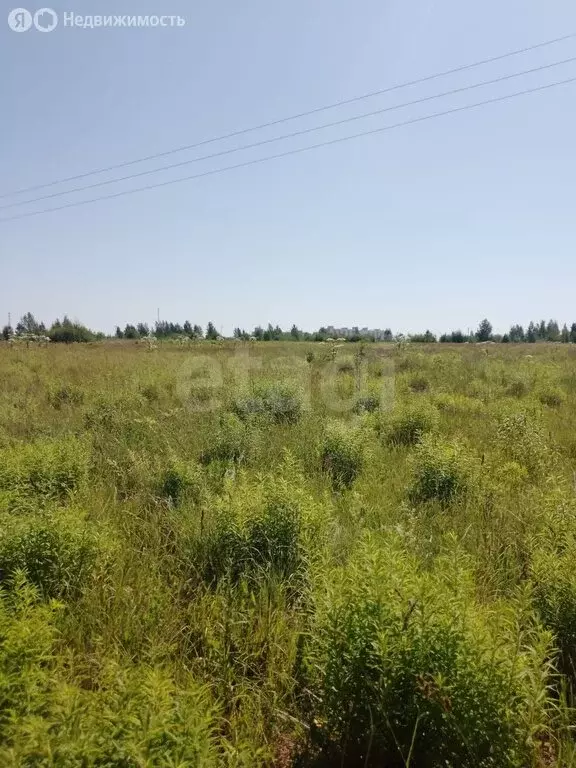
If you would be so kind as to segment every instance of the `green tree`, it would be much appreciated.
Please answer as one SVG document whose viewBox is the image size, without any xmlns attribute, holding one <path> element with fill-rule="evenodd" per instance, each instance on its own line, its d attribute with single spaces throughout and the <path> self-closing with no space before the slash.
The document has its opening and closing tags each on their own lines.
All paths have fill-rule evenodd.
<svg viewBox="0 0 576 768">
<path fill-rule="evenodd" d="M 549 320 L 546 327 L 546 340 L 552 342 L 557 342 L 560 338 L 560 330 L 557 322 L 553 320 Z"/>
<path fill-rule="evenodd" d="M 410 336 L 410 341 L 417 343 L 435 343 L 437 340 L 436 336 L 429 330 L 425 330 L 427 331 L 423 334 L 415 334 Z"/>
<path fill-rule="evenodd" d="M 572 323 L 570 333 L 570 340 L 572 343 L 576 343 L 576 323 Z"/>
<path fill-rule="evenodd" d="M 98 335 L 80 323 L 71 321 L 66 315 L 61 322 L 57 319 L 48 332 L 48 336 L 53 342 L 60 343 L 88 342 L 94 340 Z"/>
<path fill-rule="evenodd" d="M 561 339 L 562 343 L 569 343 L 570 341 L 570 333 L 566 324 L 564 324 L 561 331 Z"/>
<path fill-rule="evenodd" d="M 209 322 L 207 326 L 206 331 L 205 338 L 209 340 L 215 340 L 217 339 L 219 335 L 216 329 L 216 328 L 212 322 Z"/>
<path fill-rule="evenodd" d="M 511 343 L 519 343 L 525 341 L 525 335 L 523 327 L 520 325 L 513 325 L 510 329 L 508 336 Z"/>
<path fill-rule="evenodd" d="M 123 334 L 125 339 L 138 339 L 139 335 L 137 330 L 135 326 L 128 323 L 125 327 Z"/>
<path fill-rule="evenodd" d="M 480 323 L 476 332 L 476 337 L 479 342 L 483 342 L 491 340 L 493 331 L 491 323 L 487 319 L 483 319 Z"/>
<path fill-rule="evenodd" d="M 464 343 L 467 339 L 461 330 L 457 329 L 459 330 L 453 331 L 449 334 L 443 334 L 440 338 L 440 342 L 445 343 Z"/>
<path fill-rule="evenodd" d="M 45 326 L 41 323 L 38 322 L 32 313 L 28 312 L 21 318 L 16 327 L 16 335 L 22 335 L 31 334 L 36 335 L 45 332 Z"/>
<path fill-rule="evenodd" d="M 538 326 L 537 331 L 537 338 L 544 340 L 547 338 L 547 325 L 545 321 L 541 320 Z"/>
<path fill-rule="evenodd" d="M 7 341 L 14 335 L 14 331 L 10 325 L 6 325 L 2 330 L 2 338 L 6 341 Z"/>
<path fill-rule="evenodd" d="M 298 341 L 300 338 L 300 332 L 297 326 L 294 324 L 291 329 L 290 331 L 290 335 L 292 339 Z"/>
</svg>

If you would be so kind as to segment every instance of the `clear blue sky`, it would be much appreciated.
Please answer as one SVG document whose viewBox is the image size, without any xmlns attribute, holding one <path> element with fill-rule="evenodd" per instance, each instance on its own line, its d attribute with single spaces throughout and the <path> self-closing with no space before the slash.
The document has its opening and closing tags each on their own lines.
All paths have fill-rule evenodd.
<svg viewBox="0 0 576 768">
<path fill-rule="evenodd" d="M 396 331 L 467 329 L 488 315 L 497 330 L 538 317 L 576 322 L 576 155 L 575 150 L 576 84 L 300 155 L 136 195 L 0 225 L 0 322 L 10 310 L 14 319 L 29 309 L 46 322 L 65 314 L 107 331 L 127 322 L 154 321 L 158 306 L 164 319 L 221 325 L 225 331 L 269 322 L 312 329 L 324 324 L 391 327 Z M 46 182 L 242 128 L 575 31 L 575 0 L 486 0 L 481 4 L 450 0 L 294 0 L 282 3 L 265 0 L 190 2 L 160 0 L 72 1 L 51 7 L 80 14 L 182 14 L 188 23 L 181 29 L 58 29 L 48 34 L 10 32 L 5 17 L 14 4 L 3 3 L 0 27 L 1 82 L 0 193 Z M 330 138 L 576 75 L 576 63 L 558 69 L 260 149 L 158 175 L 161 181 Z M 560 45 L 226 143 L 222 148 L 380 107 L 575 55 L 576 39 Z M 83 194 L 102 194 L 154 181 L 151 177 Z M 37 204 L 42 207 L 82 198 L 82 194 Z"/>
</svg>

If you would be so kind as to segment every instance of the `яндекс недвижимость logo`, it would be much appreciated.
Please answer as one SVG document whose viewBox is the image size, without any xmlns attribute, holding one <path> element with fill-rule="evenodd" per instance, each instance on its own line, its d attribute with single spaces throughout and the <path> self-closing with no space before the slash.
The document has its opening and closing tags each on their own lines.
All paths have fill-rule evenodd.
<svg viewBox="0 0 576 768">
<path fill-rule="evenodd" d="M 11 30 L 17 32 L 27 32 L 33 25 L 39 32 L 50 32 L 54 30 L 58 24 L 58 15 L 52 8 L 42 8 L 38 10 L 33 14 L 25 8 L 15 8 L 8 15 L 8 24 Z"/>
<path fill-rule="evenodd" d="M 153 14 L 141 15 L 91 14 L 85 15 L 78 14 L 73 11 L 61 11 L 60 15 L 52 9 L 44 7 L 33 13 L 25 8 L 16 8 L 10 11 L 7 19 L 9 28 L 15 32 L 26 32 L 33 27 L 40 32 L 52 32 L 62 22 L 61 27 L 74 29 L 93 30 L 116 28 L 140 28 L 144 29 L 157 28 L 186 28 L 186 19 L 178 14 Z"/>
</svg>

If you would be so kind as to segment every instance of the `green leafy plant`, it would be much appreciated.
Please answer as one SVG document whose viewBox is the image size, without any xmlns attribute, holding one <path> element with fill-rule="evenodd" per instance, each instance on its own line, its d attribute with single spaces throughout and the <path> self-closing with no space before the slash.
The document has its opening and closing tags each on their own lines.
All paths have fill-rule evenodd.
<svg viewBox="0 0 576 768">
<path fill-rule="evenodd" d="M 357 414 L 368 413 L 372 413 L 376 411 L 380 408 L 380 398 L 375 394 L 367 394 L 359 397 L 356 401 L 353 407 L 353 412 Z"/>
<path fill-rule="evenodd" d="M 313 688 L 313 732 L 333 764 L 382 766 L 414 765 L 432 768 L 442 765 L 501 768 L 532 764 L 531 728 L 541 720 L 547 699 L 546 684 L 537 671 L 549 649 L 549 638 L 535 629 L 522 633 L 510 607 L 489 611 L 475 601 L 474 586 L 466 561 L 450 555 L 441 558 L 430 571 L 421 571 L 417 563 L 397 542 L 366 537 L 346 567 L 326 575 L 326 596 L 320 602 L 310 635 L 307 684 Z M 523 651 L 528 638 L 538 652 Z"/>
<path fill-rule="evenodd" d="M 414 503 L 421 503 L 436 501 L 446 505 L 453 501 L 466 495 L 472 485 L 473 468 L 472 463 L 463 446 L 459 442 L 443 443 L 435 439 L 427 438 L 417 448 L 412 460 L 412 481 L 409 490 L 409 498 Z"/>
<path fill-rule="evenodd" d="M 364 454 L 361 434 L 359 430 L 338 422 L 332 422 L 327 426 L 320 448 L 320 456 L 322 469 L 331 479 L 333 486 L 337 489 L 343 489 L 351 487 L 361 471 L 364 460 Z"/>
<path fill-rule="evenodd" d="M 427 392 L 430 388 L 430 383 L 428 378 L 421 374 L 414 374 L 409 378 L 408 383 L 409 388 L 414 392 Z"/>
<path fill-rule="evenodd" d="M 253 386 L 253 392 L 249 395 L 235 400 L 232 407 L 234 413 L 243 419 L 258 415 L 267 417 L 277 424 L 294 424 L 300 419 L 303 412 L 303 405 L 301 395 L 292 385 L 286 383 L 278 382 L 270 384 L 264 383 Z"/>
<path fill-rule="evenodd" d="M 545 388 L 540 391 L 538 396 L 541 403 L 551 408 L 560 408 L 564 402 L 564 396 L 561 390 L 550 386 L 549 388 Z"/>
<path fill-rule="evenodd" d="M 161 496 L 169 500 L 173 505 L 177 505 L 186 500 L 191 500 L 197 504 L 201 499 L 204 486 L 204 481 L 201 468 L 197 465 L 174 459 L 170 462 L 168 467 L 162 472 L 159 484 L 159 492 Z"/>
<path fill-rule="evenodd" d="M 201 454 L 200 459 L 202 463 L 208 464 L 214 461 L 241 463 L 245 458 L 249 448 L 249 432 L 247 427 L 238 416 L 231 414 L 223 414 L 220 418 L 218 426 L 208 445 Z"/>
<path fill-rule="evenodd" d="M 66 516 L 58 515 L 50 515 L 16 524 L 4 531 L 0 537 L 0 581 L 3 585 L 10 584 L 18 572 L 22 572 L 31 583 L 37 587 L 41 595 L 48 598 L 59 597 L 72 597 L 77 596 L 92 573 L 99 551 L 98 540 L 90 528 L 76 520 L 70 514 Z"/>
<path fill-rule="evenodd" d="M 41 440 L 0 450 L 0 489 L 25 497 L 32 497 L 41 502 L 53 500 L 64 500 L 83 486 L 87 477 L 88 463 L 88 451 L 86 443 L 75 438 L 64 438 L 59 440 Z"/>
<path fill-rule="evenodd" d="M 425 403 L 419 403 L 399 407 L 392 415 L 389 421 L 384 423 L 382 431 L 388 444 L 399 446 L 408 446 L 418 444 L 427 433 L 434 431 L 437 425 L 438 417 L 436 410 L 431 406 Z"/>
</svg>

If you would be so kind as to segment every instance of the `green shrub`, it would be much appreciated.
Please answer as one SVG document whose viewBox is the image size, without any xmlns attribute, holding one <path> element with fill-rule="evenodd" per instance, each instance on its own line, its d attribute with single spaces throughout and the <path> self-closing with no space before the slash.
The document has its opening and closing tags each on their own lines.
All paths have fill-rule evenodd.
<svg viewBox="0 0 576 768">
<path fill-rule="evenodd" d="M 62 501 L 84 484 L 87 475 L 88 461 L 88 450 L 85 443 L 74 438 L 65 438 L 58 440 L 42 440 L 0 450 L 0 490 L 11 492 L 16 496 L 32 497 L 40 501 L 57 500 Z"/>
<path fill-rule="evenodd" d="M 49 402 L 56 410 L 60 410 L 64 405 L 81 405 L 84 401 L 85 395 L 82 389 L 67 384 L 54 389 L 49 392 Z"/>
<path fill-rule="evenodd" d="M 207 573 L 209 580 L 217 580 L 225 575 L 235 581 L 242 576 L 255 575 L 262 571 L 271 572 L 283 578 L 293 577 L 302 568 L 304 564 L 301 537 L 301 521 L 298 508 L 293 505 L 271 501 L 246 521 L 231 520 L 221 517 L 208 545 L 209 555 Z"/>
<path fill-rule="evenodd" d="M 208 464 L 215 461 L 240 463 L 246 458 L 249 446 L 249 434 L 247 426 L 235 414 L 223 414 L 208 447 L 202 453 L 200 459 L 201 463 Z"/>
<path fill-rule="evenodd" d="M 191 500 L 196 503 L 200 502 L 204 485 L 202 471 L 200 467 L 196 465 L 177 460 L 173 460 L 163 472 L 160 479 L 159 488 L 160 495 L 168 500 L 172 505 L 177 505 L 186 500 Z"/>
<path fill-rule="evenodd" d="M 143 397 L 150 403 L 154 403 L 159 401 L 161 397 L 161 390 L 159 385 L 155 382 L 150 382 L 140 386 L 140 391 Z"/>
<path fill-rule="evenodd" d="M 4 642 L 0 650 L 0 763 L 5 767 L 30 766 L 153 766 L 168 768 L 178 765 L 193 768 L 215 768 L 220 765 L 227 745 L 225 739 L 216 732 L 216 710 L 207 691 L 187 674 L 177 682 L 168 670 L 141 665 L 123 667 L 111 660 L 106 661 L 96 679 L 91 674 L 91 684 L 82 686 L 67 681 L 51 653 L 54 642 L 53 620 L 47 609 L 31 605 L 17 615 L 0 613 L 0 629 Z"/>
<path fill-rule="evenodd" d="M 9 584 L 19 570 L 23 572 L 31 584 L 35 585 L 44 597 L 75 597 L 91 575 L 99 550 L 96 538 L 88 527 L 72 519 L 70 515 L 66 517 L 51 515 L 15 524 L 2 532 L 0 539 L 0 582 L 4 585 Z"/>
<path fill-rule="evenodd" d="M 424 376 L 420 374 L 415 374 L 410 377 L 408 383 L 409 388 L 414 392 L 427 392 L 430 388 L 430 383 L 428 379 Z"/>
<path fill-rule="evenodd" d="M 543 429 L 534 417 L 525 412 L 511 412 L 500 416 L 498 420 L 495 438 L 495 446 L 509 459 L 515 461 L 526 468 L 530 476 L 534 479 L 539 478 L 549 465 L 551 458 L 550 450 Z"/>
<path fill-rule="evenodd" d="M 481 414 L 485 411 L 485 407 L 482 401 L 475 398 L 456 393 L 440 393 L 434 396 L 434 404 L 440 412 L 449 415 L 453 415 L 476 416 Z"/>
<path fill-rule="evenodd" d="M 472 465 L 461 444 L 457 443 L 444 443 L 431 439 L 426 439 L 418 447 L 413 457 L 412 464 L 412 481 L 409 491 L 409 497 L 412 503 L 423 503 L 433 501 L 437 501 L 444 505 L 467 494 L 471 484 Z"/>
<path fill-rule="evenodd" d="M 302 398 L 299 392 L 290 384 L 279 382 L 271 384 L 264 383 L 255 385 L 253 393 L 246 397 L 236 399 L 232 406 L 233 413 L 245 420 L 251 416 L 264 416 L 269 418 L 276 424 L 292 424 L 297 422 L 301 417 L 303 410 Z"/>
<path fill-rule="evenodd" d="M 333 486 L 338 489 L 350 488 L 362 469 L 364 458 L 362 439 L 359 430 L 338 422 L 332 422 L 327 427 L 320 448 L 321 467 L 330 476 Z"/>
<path fill-rule="evenodd" d="M 213 510 L 214 522 L 211 529 L 197 545 L 205 564 L 204 569 L 210 581 L 227 576 L 235 580 L 243 576 L 256 575 L 264 571 L 273 573 L 283 578 L 291 578 L 303 575 L 313 543 L 317 548 L 327 524 L 324 507 L 310 497 L 303 487 L 303 480 L 291 463 L 284 465 L 280 474 L 260 478 L 255 482 L 242 478 L 230 496 L 220 499 Z"/>
<path fill-rule="evenodd" d="M 396 766 L 413 765 L 422 768 L 445 766 L 512 768 L 531 764 L 531 740 L 533 724 L 544 721 L 547 692 L 540 671 L 548 648 L 546 636 L 536 630 L 523 634 L 518 628 L 513 609 L 501 607 L 488 610 L 476 602 L 473 583 L 465 563 L 451 557 L 439 559 L 432 570 L 420 571 L 416 561 L 395 543 L 366 539 L 346 567 L 326 575 L 325 596 L 318 600 L 317 613 L 310 632 L 308 675 L 304 681 L 312 693 L 313 730 L 333 765 Z"/>
<path fill-rule="evenodd" d="M 21 727 L 25 734 L 25 724 L 28 717 L 41 715 L 46 703 L 46 693 L 50 674 L 46 664 L 52 659 L 56 637 L 54 622 L 57 606 L 39 603 L 35 589 L 20 574 L 16 574 L 14 579 L 0 590 L 0 764 L 5 765 L 11 764 L 2 758 L 11 726 Z"/>
<path fill-rule="evenodd" d="M 550 387 L 552 388 L 547 388 L 540 391 L 538 396 L 541 403 L 551 408 L 560 408 L 564 401 L 564 395 L 559 389 Z"/>
<path fill-rule="evenodd" d="M 560 652 L 561 668 L 576 684 L 576 577 L 575 560 L 576 546 L 572 541 L 570 546 L 560 552 L 543 548 L 534 553 L 531 568 L 531 576 L 533 584 L 533 598 L 535 607 L 544 626 L 553 632 L 555 642 Z"/>
<path fill-rule="evenodd" d="M 418 444 L 428 432 L 432 432 L 436 427 L 438 419 L 437 413 L 433 407 L 424 403 L 399 407 L 392 415 L 388 423 L 385 427 L 384 432 L 387 442 L 391 445 L 398 446 L 402 445 L 406 446 Z"/>
<path fill-rule="evenodd" d="M 525 397 L 529 393 L 530 389 L 529 385 L 525 380 L 520 378 L 516 378 L 511 381 L 506 387 L 505 392 L 508 396 L 519 398 Z"/>
<path fill-rule="evenodd" d="M 376 411 L 380 408 L 380 398 L 374 394 L 367 394 L 359 397 L 353 407 L 353 412 L 357 414 L 368 413 L 372 413 Z"/>
</svg>

